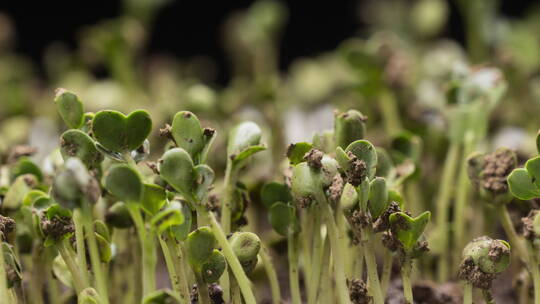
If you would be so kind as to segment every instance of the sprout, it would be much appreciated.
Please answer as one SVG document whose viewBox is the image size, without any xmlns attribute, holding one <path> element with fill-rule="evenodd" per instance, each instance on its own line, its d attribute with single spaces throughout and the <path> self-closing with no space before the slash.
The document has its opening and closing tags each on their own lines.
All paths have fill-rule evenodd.
<svg viewBox="0 0 540 304">
<path fill-rule="evenodd" d="M 75 129 L 79 128 L 83 125 L 84 121 L 84 109 L 82 101 L 78 97 L 78 96 L 59 87 L 56 91 L 56 96 L 54 100 L 57 106 L 58 111 L 60 115 L 68 127 Z"/>
<path fill-rule="evenodd" d="M 249 232 L 237 232 L 232 235 L 229 240 L 233 251 L 237 257 L 244 269 L 245 273 L 250 273 L 255 267 L 257 263 L 257 257 L 261 247 L 261 242 L 259 238 L 256 234 Z"/>
<path fill-rule="evenodd" d="M 473 285 L 474 287 L 482 289 L 489 289 L 493 280 L 497 275 L 505 270 L 510 265 L 510 246 L 506 241 L 500 240 L 495 240 L 488 237 L 480 237 L 470 242 L 463 250 L 463 259 L 460 266 L 459 277 Z"/>
</svg>

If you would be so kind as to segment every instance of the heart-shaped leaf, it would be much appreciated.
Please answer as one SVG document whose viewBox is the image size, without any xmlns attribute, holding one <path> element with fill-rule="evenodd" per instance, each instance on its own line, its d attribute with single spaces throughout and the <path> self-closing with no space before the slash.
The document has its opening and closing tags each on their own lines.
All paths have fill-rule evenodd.
<svg viewBox="0 0 540 304">
<path fill-rule="evenodd" d="M 263 204 L 264 204 L 266 208 L 270 209 L 273 204 L 278 201 L 283 202 L 292 202 L 292 197 L 289 188 L 284 184 L 276 182 L 271 182 L 264 185 L 261 190 L 261 200 Z"/>
<path fill-rule="evenodd" d="M 355 110 L 350 110 L 343 113 L 336 114 L 335 119 L 334 128 L 335 144 L 340 147 L 345 148 L 351 143 L 357 140 L 363 139 L 365 132 L 365 122 L 367 118 L 361 113 Z"/>
<path fill-rule="evenodd" d="M 152 121 L 148 112 L 143 110 L 138 110 L 133 112 L 127 116 L 117 111 L 105 110 L 95 114 L 92 123 L 92 131 L 94 136 L 99 143 L 107 149 L 119 153 L 134 150 L 141 146 L 150 133 L 152 128 Z"/>
<path fill-rule="evenodd" d="M 226 269 L 227 265 L 226 259 L 220 251 L 216 249 L 214 249 L 209 257 L 201 266 L 201 274 L 203 279 L 205 283 L 212 283 L 217 282 Z"/>
<path fill-rule="evenodd" d="M 389 218 L 392 225 L 393 232 L 395 231 L 397 239 L 399 240 L 403 247 L 406 252 L 411 252 L 415 248 L 416 244 L 423 233 L 430 219 L 431 215 L 430 211 L 426 211 L 415 218 L 410 217 L 410 216 L 403 212 L 392 213 Z"/>
<path fill-rule="evenodd" d="M 195 182 L 194 164 L 188 152 L 180 148 L 174 148 L 164 153 L 161 159 L 159 166 L 160 174 L 163 179 L 177 191 L 189 200 L 193 200 L 193 189 Z"/>
<path fill-rule="evenodd" d="M 54 100 L 57 106 L 58 111 L 60 115 L 68 127 L 73 129 L 77 129 L 83 125 L 84 107 L 82 101 L 75 94 L 60 88 L 56 90 L 56 96 Z"/>
<path fill-rule="evenodd" d="M 200 227 L 189 234 L 186 240 L 186 247 L 188 255 L 188 260 L 190 264 L 199 267 L 207 260 L 209 259 L 213 251 L 216 244 L 216 240 L 214 235 L 212 231 L 209 227 L 205 226 L 204 227 Z"/>
<path fill-rule="evenodd" d="M 522 200 L 529 200 L 535 198 L 540 197 L 540 190 L 534 183 L 533 179 L 529 174 L 525 168 L 519 168 L 512 171 L 512 173 L 508 176 L 507 180 L 510 192 L 512 193 L 512 195 Z"/>
<path fill-rule="evenodd" d="M 63 133 L 60 138 L 60 151 L 64 160 L 66 160 L 71 157 L 77 157 L 89 168 L 97 168 L 103 159 L 103 155 L 98 151 L 94 142 L 86 133 L 76 129 L 72 129 Z"/>
<path fill-rule="evenodd" d="M 291 165 L 296 165 L 304 161 L 304 157 L 306 153 L 307 153 L 312 149 L 312 145 L 310 143 L 304 142 L 300 142 L 298 143 L 290 144 L 287 149 L 287 153 L 286 154 L 289 160 Z"/>
<path fill-rule="evenodd" d="M 180 204 L 181 206 L 181 210 L 184 220 L 180 225 L 175 225 L 171 227 L 171 233 L 177 241 L 182 241 L 186 239 L 190 231 L 192 223 L 192 213 L 190 208 L 187 203 L 183 202 L 184 203 L 180 203 L 179 201 L 174 201 L 170 204 Z"/>
<path fill-rule="evenodd" d="M 288 236 L 289 232 L 293 233 L 299 231 L 296 222 L 296 218 L 295 211 L 294 207 L 282 202 L 277 202 L 272 205 L 269 211 L 269 221 L 274 230 L 278 233 L 284 236 Z"/>
<path fill-rule="evenodd" d="M 181 206 L 178 202 L 174 202 L 169 205 L 163 210 L 158 213 L 152 218 L 151 223 L 152 227 L 160 234 L 174 226 L 177 226 L 183 224 L 184 218 L 182 211 Z"/>
<path fill-rule="evenodd" d="M 165 189 L 157 185 L 153 184 L 143 184 L 143 196 L 141 201 L 142 205 L 141 206 L 144 211 L 151 215 L 157 214 L 160 210 L 166 203 L 166 196 Z"/>
<path fill-rule="evenodd" d="M 107 172 L 105 180 L 105 186 L 108 191 L 119 199 L 125 202 L 138 202 L 143 198 L 144 188 L 141 178 L 137 171 L 129 166 L 121 164 L 113 167 Z"/>
<path fill-rule="evenodd" d="M 64 218 L 71 218 L 72 214 L 70 210 L 59 205 L 60 204 L 52 203 L 48 208 L 44 210 L 44 213 L 48 219 L 51 219 L 55 217 Z"/>
<path fill-rule="evenodd" d="M 205 142 L 200 122 L 196 115 L 188 111 L 182 111 L 177 113 L 174 117 L 171 128 L 172 128 L 171 132 L 174 140 L 178 146 L 188 152 L 194 161 L 198 158 L 205 145 Z"/>
<path fill-rule="evenodd" d="M 388 192 L 385 178 L 377 177 L 370 182 L 369 197 L 369 208 L 372 218 L 376 219 L 387 209 L 390 203 L 388 200 Z"/>
</svg>

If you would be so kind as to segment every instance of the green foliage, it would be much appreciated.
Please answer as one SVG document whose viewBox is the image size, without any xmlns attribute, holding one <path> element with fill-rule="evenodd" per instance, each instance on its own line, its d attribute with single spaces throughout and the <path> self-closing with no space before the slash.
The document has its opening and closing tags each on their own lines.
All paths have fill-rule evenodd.
<svg viewBox="0 0 540 304">
<path fill-rule="evenodd" d="M 152 121 L 148 112 L 142 110 L 134 111 L 127 116 L 117 111 L 105 110 L 96 113 L 92 121 L 92 132 L 97 141 L 105 148 L 114 152 L 122 153 L 136 149 L 141 146 L 150 133 L 152 128 Z"/>
<path fill-rule="evenodd" d="M 60 115 L 68 127 L 74 129 L 80 128 L 83 124 L 84 120 L 84 107 L 82 101 L 73 93 L 67 91 L 63 89 L 56 89 L 56 96 L 54 101 L 57 106 L 58 111 Z"/>
<path fill-rule="evenodd" d="M 414 218 L 413 218 L 403 212 L 399 212 L 391 214 L 389 218 L 392 225 L 392 228 L 395 232 L 397 238 L 403 247 L 406 253 L 410 253 L 414 250 L 430 219 L 431 215 L 430 211 L 426 211 Z"/>
<path fill-rule="evenodd" d="M 473 259 L 475 265 L 479 267 L 484 273 L 495 274 L 503 272 L 510 264 L 510 246 L 506 241 L 500 240 L 496 240 L 485 237 L 481 237 L 470 242 L 463 250 L 463 257 L 468 258 L 469 257 Z M 493 256 L 493 248 L 499 248 L 497 257 Z"/>
<path fill-rule="evenodd" d="M 335 142 L 336 146 L 340 147 L 344 149 L 348 147 L 354 141 L 363 139 L 365 135 L 365 128 L 366 130 L 365 122 L 367 119 L 363 114 L 358 111 L 354 110 L 350 110 L 343 113 L 336 113 L 335 116 L 334 130 Z"/>
<path fill-rule="evenodd" d="M 115 165 L 106 173 L 105 182 L 105 186 L 108 191 L 119 199 L 127 203 L 130 202 L 139 202 L 142 200 L 144 192 L 144 186 L 138 172 L 128 165 Z"/>
<path fill-rule="evenodd" d="M 72 129 L 63 133 L 60 138 L 60 151 L 64 160 L 73 157 L 79 158 L 88 168 L 97 168 L 103 160 L 103 155 L 98 151 L 94 142 L 90 136 L 80 130 Z"/>
</svg>

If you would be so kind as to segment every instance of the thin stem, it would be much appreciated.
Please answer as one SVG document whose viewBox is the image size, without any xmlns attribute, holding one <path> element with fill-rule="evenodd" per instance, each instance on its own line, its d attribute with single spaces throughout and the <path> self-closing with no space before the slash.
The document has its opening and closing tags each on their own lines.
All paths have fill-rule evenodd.
<svg viewBox="0 0 540 304">
<path fill-rule="evenodd" d="M 472 284 L 466 281 L 464 283 L 463 300 L 463 304 L 472 304 L 473 302 L 472 295 L 472 291 L 473 289 Z"/>
<path fill-rule="evenodd" d="M 101 259 L 98 248 L 94 230 L 93 221 L 92 210 L 91 205 L 87 202 L 83 202 L 82 218 L 85 231 L 88 238 L 88 243 L 91 263 L 96 283 L 97 291 L 104 304 L 109 303 L 108 294 L 108 290 L 107 281 L 105 277 L 103 272 Z M 83 271 L 87 271 L 84 268 Z"/>
<path fill-rule="evenodd" d="M 28 289 L 30 293 L 30 302 L 37 304 L 44 304 L 43 295 L 43 289 L 44 283 L 43 279 L 45 278 L 46 272 L 44 268 L 46 264 L 46 257 L 43 251 L 43 247 L 36 242 L 35 241 L 33 245 L 32 256 L 32 270 L 31 274 L 30 283 L 31 288 Z"/>
<path fill-rule="evenodd" d="M 333 216 L 331 208 L 326 200 L 325 196 L 321 208 L 322 214 L 325 220 L 325 223 L 328 230 L 328 238 L 329 238 L 332 250 L 332 254 L 334 265 L 334 275 L 339 299 L 341 304 L 346 304 L 350 303 L 348 287 L 346 282 L 344 264 L 344 258 L 342 245 L 343 243 L 339 234 L 338 229 Z M 379 287 L 379 293 L 380 291 L 380 285 Z"/>
<path fill-rule="evenodd" d="M 232 276 L 230 283 L 231 288 L 231 292 L 232 304 L 242 304 L 242 300 L 241 295 L 238 284 L 237 284 L 235 279 Z"/>
<path fill-rule="evenodd" d="M 197 283 L 198 294 L 199 296 L 198 301 L 199 299 L 198 303 L 203 304 L 210 304 L 212 303 L 210 298 L 207 284 L 204 282 L 200 274 L 196 273 L 195 275 Z"/>
<path fill-rule="evenodd" d="M 259 253 L 262 262 L 265 268 L 270 285 L 271 292 L 272 296 L 272 304 L 281 304 L 281 292 L 278 279 L 277 274 L 267 247 L 263 245 Z"/>
<path fill-rule="evenodd" d="M 381 289 L 383 297 L 384 299 L 386 296 L 392 271 L 393 261 L 393 252 L 386 248 L 384 248 L 384 252 L 383 263 L 384 261 L 382 272 L 381 285 Z"/>
<path fill-rule="evenodd" d="M 518 235 L 511 220 L 510 216 L 507 209 L 506 204 L 498 204 L 496 207 L 498 213 L 504 230 L 506 234 L 510 241 L 512 249 L 517 253 L 513 256 L 522 257 L 529 266 L 529 258 L 522 239 Z"/>
<path fill-rule="evenodd" d="M 539 264 L 534 251 L 533 245 L 531 242 L 527 242 L 527 248 L 529 256 L 529 260 L 530 262 L 529 266 L 531 273 L 533 281 L 534 291 L 534 304 L 540 304 L 540 273 Z"/>
<path fill-rule="evenodd" d="M 402 129 L 400 116 L 396 98 L 390 90 L 383 90 L 380 95 L 379 100 L 380 101 L 381 113 L 384 119 L 385 130 L 387 135 L 391 137 L 394 136 Z"/>
<path fill-rule="evenodd" d="M 404 297 L 406 301 L 407 304 L 412 304 L 414 303 L 413 299 L 412 288 L 410 277 L 412 266 L 411 260 L 407 253 L 406 255 L 402 266 L 401 272 L 402 274 L 402 281 Z"/>
<path fill-rule="evenodd" d="M 381 285 L 379 280 L 376 262 L 374 251 L 374 241 L 373 232 L 370 226 L 362 229 L 361 236 L 362 242 L 364 245 L 364 256 L 367 268 L 367 272 L 369 285 L 368 288 L 369 292 L 373 298 L 374 304 L 384 304 L 384 299 L 382 294 Z"/>
<path fill-rule="evenodd" d="M 68 240 L 64 239 L 59 241 L 57 245 L 58 250 L 62 258 L 65 262 L 67 267 L 71 274 L 73 281 L 75 290 L 77 295 L 85 288 L 78 266 L 75 261 L 74 255 L 71 251 L 67 244 Z M 0 276 L 5 277 L 5 275 L 0 274 Z M 3 262 L 3 255 L 1 261 Z M 0 268 L 3 269 L 3 266 Z"/>
<path fill-rule="evenodd" d="M 313 214 L 312 221 L 314 224 L 311 229 L 312 241 L 313 242 L 311 263 L 312 267 L 309 275 L 306 274 L 308 279 L 307 281 L 309 286 L 308 293 L 308 303 L 315 303 L 317 295 L 319 288 L 319 284 L 321 276 L 321 269 L 323 265 L 323 250 L 325 241 L 322 237 L 320 227 L 321 217 L 319 208 L 315 208 L 318 206 L 313 206 L 312 208 Z"/>
<path fill-rule="evenodd" d="M 291 232 L 287 238 L 288 249 L 289 271 L 289 280 L 292 304 L 301 304 L 302 302 L 300 292 L 299 280 L 298 265 L 298 254 L 297 249 L 296 238 L 294 234 Z"/>
<path fill-rule="evenodd" d="M 448 277 L 449 269 L 448 255 L 449 257 L 448 243 L 449 229 L 448 220 L 449 204 L 454 182 L 455 168 L 456 170 L 459 153 L 459 144 L 453 140 L 450 145 L 445 161 L 442 174 L 441 182 L 439 186 L 439 191 L 436 204 L 437 210 L 436 217 L 436 221 L 438 232 L 438 236 L 440 239 L 440 252 L 441 256 L 438 261 L 438 278 L 439 282 L 446 282 Z"/>
<path fill-rule="evenodd" d="M 462 248 L 464 243 L 464 234 L 466 215 L 465 211 L 467 204 L 470 191 L 470 183 L 468 175 L 468 169 L 467 158 L 469 154 L 473 152 L 474 146 L 474 134 L 472 131 L 468 131 L 465 136 L 460 170 L 458 177 L 456 192 L 456 199 L 454 213 L 454 227 L 455 239 L 454 244 L 455 248 Z M 457 266 L 461 258 L 461 254 L 458 250 L 454 250 L 453 265 Z"/>
<path fill-rule="evenodd" d="M 145 224 L 139 209 L 139 204 L 132 202 L 128 202 L 126 205 L 135 225 L 139 238 L 141 244 L 142 260 L 143 293 L 143 298 L 147 295 L 155 290 L 155 273 L 156 259 L 153 238 L 146 230 Z"/>
<path fill-rule="evenodd" d="M 224 180 L 224 197 L 221 210 L 221 226 L 223 231 L 227 236 L 231 231 L 231 212 L 234 187 L 233 169 L 232 168 L 233 165 L 230 159 L 227 162 L 226 170 Z"/>
<path fill-rule="evenodd" d="M 176 242 L 173 238 L 169 237 L 165 241 L 173 261 L 173 265 L 175 269 L 178 280 L 179 290 L 179 294 L 181 302 L 189 301 L 190 297 L 190 291 L 186 273 L 185 270 L 187 268 L 186 261 L 182 252 L 182 248 Z"/>
<path fill-rule="evenodd" d="M 332 293 L 333 289 L 328 286 L 331 286 L 331 274 L 330 276 L 331 263 L 325 263 L 323 266 L 320 285 L 315 287 L 321 292 L 317 298 L 321 300 L 313 303 L 331 303 L 335 302 Z M 324 261 L 330 261 L 331 257 L 331 252 L 329 244 L 326 242 L 323 251 L 325 252 L 323 253 Z M 322 285 L 326 283 L 330 283 L 326 286 Z M 307 303 L 311 304 L 310 302 Z"/>
<path fill-rule="evenodd" d="M 11 302 L 9 296 L 8 286 L 7 282 L 5 266 L 5 260 L 4 255 L 3 244 L 4 243 L 0 242 L 0 299 L 6 299 L 8 304 Z M 3 235 L 0 235 L 0 238 L 3 238 Z"/>
<path fill-rule="evenodd" d="M 75 228 L 75 234 L 77 257 L 77 262 L 79 267 L 82 271 L 82 276 L 83 282 L 85 286 L 90 286 L 90 281 L 87 269 L 88 269 L 86 257 L 86 253 L 84 233 L 83 226 L 83 221 L 80 209 L 76 208 L 73 213 L 73 221 Z"/>
<path fill-rule="evenodd" d="M 251 289 L 250 282 L 245 273 L 238 259 L 234 253 L 224 233 L 212 212 L 204 211 L 209 219 L 210 224 L 216 238 L 228 263 L 230 268 L 234 275 L 237 281 L 243 296 L 246 304 L 255 304 L 256 302 L 255 298 Z"/>
<path fill-rule="evenodd" d="M 175 268 L 172 256 L 170 249 L 166 243 L 163 239 L 161 235 L 158 235 L 158 239 L 160 244 L 165 261 L 172 287 L 173 287 L 173 291 L 175 292 L 176 296 L 180 297 L 182 290 L 179 280 L 178 275 Z M 184 300 L 186 299 L 185 297 Z"/>
</svg>

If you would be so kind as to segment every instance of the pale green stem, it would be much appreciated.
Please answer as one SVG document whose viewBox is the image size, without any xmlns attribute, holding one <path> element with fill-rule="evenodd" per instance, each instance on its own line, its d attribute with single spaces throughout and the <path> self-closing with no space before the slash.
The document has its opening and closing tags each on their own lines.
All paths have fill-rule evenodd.
<svg viewBox="0 0 540 304">
<path fill-rule="evenodd" d="M 32 254 L 31 259 L 32 268 L 30 280 L 30 284 L 31 288 L 28 288 L 29 294 L 29 298 L 31 303 L 40 304 L 44 304 L 43 295 L 43 289 L 46 271 L 44 269 L 46 261 L 46 257 L 43 250 L 43 247 L 36 242 L 34 242 L 32 250 Z"/>
<path fill-rule="evenodd" d="M 101 259 L 94 230 L 92 210 L 91 206 L 88 202 L 84 201 L 82 205 L 83 205 L 83 209 L 81 213 L 84 227 L 86 234 L 88 238 L 88 242 L 90 257 L 98 294 L 102 300 L 103 304 L 109 303 L 108 294 L 108 289 L 107 280 L 103 272 Z M 84 268 L 83 271 L 87 271 Z"/>
<path fill-rule="evenodd" d="M 137 203 L 133 202 L 127 202 L 126 205 L 135 225 L 139 238 L 141 244 L 142 260 L 143 293 L 143 298 L 147 295 L 155 290 L 155 281 L 156 283 L 155 275 L 156 257 L 153 238 L 147 231 Z"/>
<path fill-rule="evenodd" d="M 205 211 L 206 215 L 208 216 L 211 227 L 219 245 L 221 246 L 222 252 L 226 259 L 230 268 L 234 275 L 237 281 L 243 296 L 246 304 L 256 304 L 255 297 L 251 288 L 250 282 L 245 273 L 238 259 L 234 253 L 227 239 L 225 234 L 216 219 L 212 212 Z"/>
<path fill-rule="evenodd" d="M 333 288 L 329 288 L 332 284 L 332 277 L 330 273 L 331 267 L 331 263 L 324 263 L 321 277 L 322 279 L 319 286 L 316 287 L 320 293 L 318 297 L 319 301 L 314 303 L 334 303 L 333 294 L 332 295 Z M 326 242 L 323 250 L 324 250 L 323 256 L 325 261 L 331 261 L 331 250 L 328 242 Z"/>
<path fill-rule="evenodd" d="M 382 295 L 384 299 L 386 296 L 389 284 L 392 271 L 393 261 L 393 252 L 386 248 L 383 248 L 384 252 L 383 261 L 384 262 L 382 272 L 381 283 Z"/>
<path fill-rule="evenodd" d="M 57 245 L 58 250 L 68 269 L 71 274 L 73 281 L 74 287 L 77 295 L 85 288 L 78 266 L 75 261 L 74 255 L 69 247 L 68 240 L 64 239 L 59 241 Z"/>
<path fill-rule="evenodd" d="M 384 304 L 384 299 L 382 294 L 381 285 L 379 280 L 376 262 L 374 251 L 374 241 L 373 232 L 370 226 L 363 228 L 361 232 L 361 237 L 364 248 L 364 256 L 367 268 L 367 273 L 369 285 L 368 288 L 370 294 L 373 298 L 374 304 Z"/>
<path fill-rule="evenodd" d="M 292 304 L 301 304 L 302 302 L 300 292 L 299 280 L 298 265 L 298 256 L 296 240 L 294 233 L 289 233 L 287 238 L 288 248 L 289 274 L 289 281 L 291 296 L 291 300 Z"/>
<path fill-rule="evenodd" d="M 262 262 L 266 272 L 270 285 L 271 292 L 272 296 L 272 304 L 281 304 L 281 292 L 278 279 L 277 274 L 267 247 L 263 245 L 259 253 Z"/>
<path fill-rule="evenodd" d="M 449 149 L 447 153 L 439 187 L 439 191 L 436 204 L 437 211 L 436 218 L 437 230 L 441 248 L 440 251 L 441 256 L 438 261 L 438 278 L 439 282 L 446 282 L 449 274 L 449 262 L 448 237 L 450 233 L 449 229 L 448 220 L 449 204 L 454 183 L 455 183 L 454 178 L 459 156 L 459 144 L 456 142 L 451 142 Z"/>
<path fill-rule="evenodd" d="M 81 212 L 79 208 L 76 208 L 73 213 L 73 221 L 75 228 L 75 235 L 77 254 L 77 262 L 79 267 L 82 271 L 81 275 L 83 280 L 84 286 L 90 286 L 90 281 L 87 269 L 88 269 L 86 257 L 86 253 L 84 233 L 83 226 L 83 220 Z"/>
<path fill-rule="evenodd" d="M 308 292 L 308 303 L 315 303 L 318 290 L 319 290 L 319 284 L 321 276 L 321 270 L 323 262 L 323 256 L 324 240 L 322 237 L 320 228 L 321 222 L 320 208 L 314 208 L 317 206 L 313 206 L 312 208 L 313 213 L 312 216 L 313 219 L 309 222 L 313 222 L 311 234 L 313 243 L 312 250 L 312 258 L 311 256 L 312 267 L 309 275 L 306 274 L 309 287 Z"/>
<path fill-rule="evenodd" d="M 301 217 L 301 227 L 303 227 L 300 238 L 302 245 L 301 250 L 302 264 L 304 276 L 311 279 L 312 267 L 313 266 L 312 259 L 312 254 L 314 251 L 314 238 L 313 227 L 316 220 L 315 216 L 317 213 L 313 214 L 313 208 L 304 209 L 304 213 Z M 310 282 L 309 283 L 310 279 L 308 279 L 307 290 L 308 288 L 308 293 L 313 288 Z"/>
<path fill-rule="evenodd" d="M 473 289 L 472 284 L 466 281 L 464 283 L 463 300 L 463 304 L 473 304 L 473 295 L 472 293 Z"/>
<path fill-rule="evenodd" d="M 59 292 L 58 283 L 57 285 L 58 280 L 57 279 L 53 277 L 53 273 L 52 268 L 53 259 L 51 256 L 50 250 L 44 253 L 46 257 L 45 260 L 48 262 L 44 265 L 46 269 L 45 273 L 45 277 L 47 286 L 48 299 L 48 303 L 55 304 L 56 304 L 60 303 L 59 298 L 60 300 Z"/>
<path fill-rule="evenodd" d="M 457 182 L 455 206 L 454 213 L 454 236 L 455 234 L 454 248 L 463 248 L 465 242 L 464 237 L 464 233 L 466 221 L 466 209 L 470 191 L 470 183 L 468 175 L 468 169 L 467 158 L 469 154 L 473 152 L 475 144 L 474 143 L 474 134 L 472 131 L 468 131 L 465 136 L 461 164 Z M 453 263 L 456 267 L 460 263 L 461 253 L 459 250 L 454 250 Z"/>
<path fill-rule="evenodd" d="M 230 283 L 231 281 L 231 293 L 232 303 L 235 304 L 242 304 L 242 300 L 240 291 L 235 279 L 232 276 Z"/>
<path fill-rule="evenodd" d="M 356 246 L 358 253 L 356 261 L 356 267 L 355 265 L 356 271 L 356 276 L 359 278 L 363 278 L 364 268 L 364 248 L 360 241 L 360 243 Z"/>
<path fill-rule="evenodd" d="M 231 212 L 234 188 L 234 184 L 235 182 L 233 176 L 232 161 L 228 160 L 225 174 L 224 183 L 224 197 L 221 208 L 221 226 L 223 231 L 227 236 L 231 231 Z"/>
<path fill-rule="evenodd" d="M 383 117 L 386 133 L 390 137 L 394 136 L 402 130 L 400 116 L 396 98 L 390 90 L 383 90 L 380 95 L 379 99 L 379 103 L 381 108 L 381 113 Z"/>
<path fill-rule="evenodd" d="M 185 271 L 187 267 L 186 261 L 183 254 L 181 246 L 172 238 L 168 237 L 166 241 L 167 246 L 170 253 L 178 280 L 179 294 L 181 302 L 189 301 L 190 297 L 190 290 L 186 272 Z"/>
<path fill-rule="evenodd" d="M 410 257 L 406 254 L 402 267 L 401 271 L 402 275 L 402 281 L 404 297 L 407 304 L 412 304 L 414 303 L 412 291 L 412 287 L 410 278 L 412 266 L 412 262 Z"/>
<path fill-rule="evenodd" d="M 196 273 L 195 272 L 195 277 L 196 279 L 199 297 L 198 299 L 198 303 L 203 304 L 210 304 L 212 303 L 210 299 L 208 288 L 207 284 L 204 282 L 200 274 Z"/>
<path fill-rule="evenodd" d="M 166 265 L 173 290 L 177 297 L 181 297 L 181 294 L 184 301 L 188 299 L 182 293 L 182 289 L 180 285 L 180 280 L 175 268 L 174 263 L 170 249 L 167 244 L 163 239 L 161 235 L 158 235 L 159 242 L 162 249 L 162 253 L 164 257 Z"/>
<path fill-rule="evenodd" d="M 9 294 L 7 280 L 6 276 L 5 263 L 4 253 L 3 246 L 2 242 L 0 242 L 0 299 L 6 299 L 7 303 L 5 304 L 10 304 Z M 3 235 L 0 235 L 0 239 L 3 238 Z"/>
<path fill-rule="evenodd" d="M 522 257 L 525 262 L 530 266 L 529 258 L 522 239 L 518 235 L 511 220 L 510 216 L 506 207 L 506 204 L 498 204 L 496 207 L 500 217 L 501 223 L 506 234 L 510 241 L 510 245 L 512 246 L 512 249 L 516 254 L 513 255 L 517 257 Z"/>
<path fill-rule="evenodd" d="M 323 201 L 319 201 L 322 203 L 321 207 L 322 215 L 323 215 L 328 232 L 328 237 L 331 245 L 334 268 L 334 278 L 336 283 L 336 287 L 340 304 L 349 304 L 350 302 L 348 287 L 346 282 L 344 264 L 344 248 L 342 248 L 342 242 L 336 223 L 335 223 L 331 208 L 326 200 L 325 196 Z M 380 291 L 380 285 L 379 287 L 379 293 Z"/>
<path fill-rule="evenodd" d="M 530 264 L 529 265 L 530 270 L 533 281 L 534 291 L 534 304 L 540 304 L 540 272 L 538 260 L 532 243 L 531 242 L 527 242 L 527 246 L 529 257 Z"/>
</svg>

